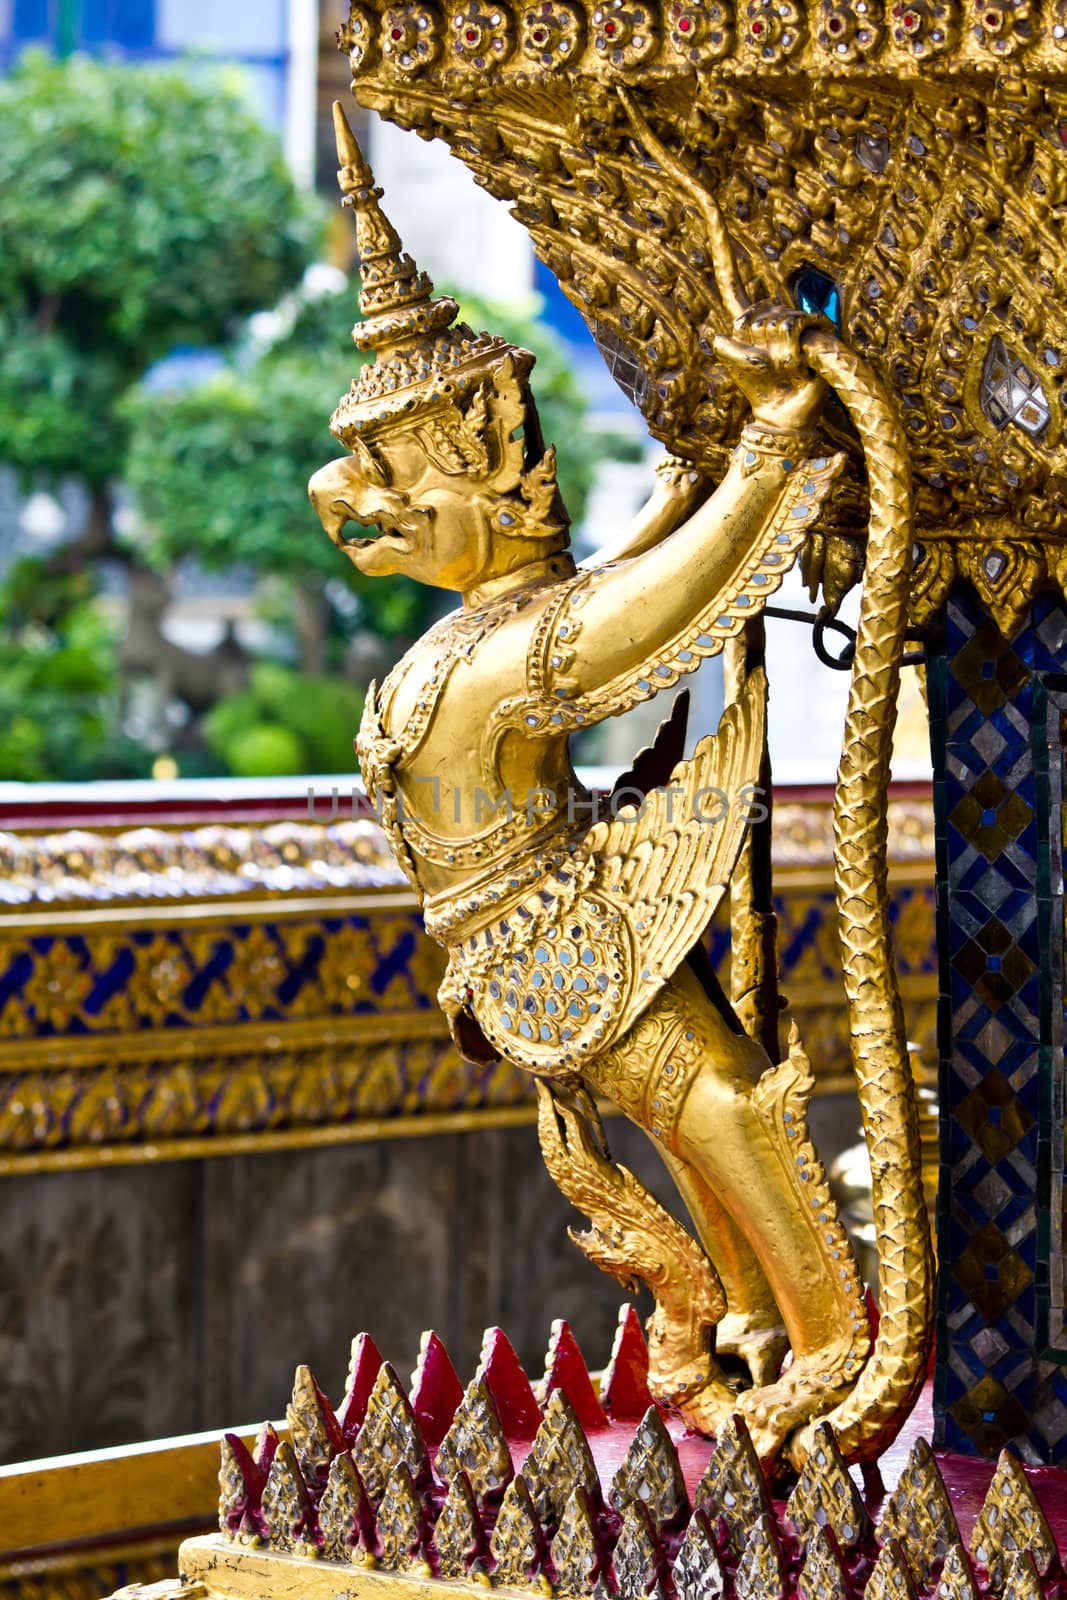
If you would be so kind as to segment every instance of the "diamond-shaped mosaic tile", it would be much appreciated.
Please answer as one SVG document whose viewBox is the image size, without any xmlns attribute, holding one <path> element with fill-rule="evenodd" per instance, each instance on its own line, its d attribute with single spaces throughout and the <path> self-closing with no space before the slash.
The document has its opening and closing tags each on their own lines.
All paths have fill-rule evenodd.
<svg viewBox="0 0 1067 1600">
<path fill-rule="evenodd" d="M 998 1163 L 1034 1125 L 1034 1118 L 1021 1103 L 1003 1075 L 994 1066 L 954 1111 L 954 1116 L 981 1148 L 983 1153 L 991 1163 Z"/>
<path fill-rule="evenodd" d="M 987 1321 L 994 1325 L 1024 1290 L 1031 1285 L 1033 1274 L 1017 1252 L 1013 1250 L 999 1228 L 994 1223 L 988 1223 L 976 1232 L 953 1266 L 952 1275 Z"/>
<path fill-rule="evenodd" d="M 997 775 L 987 769 L 957 804 L 949 816 L 953 826 L 989 860 L 997 859 L 1023 831 L 1032 819 L 1032 810 L 1017 790 L 1010 789 Z"/>
</svg>

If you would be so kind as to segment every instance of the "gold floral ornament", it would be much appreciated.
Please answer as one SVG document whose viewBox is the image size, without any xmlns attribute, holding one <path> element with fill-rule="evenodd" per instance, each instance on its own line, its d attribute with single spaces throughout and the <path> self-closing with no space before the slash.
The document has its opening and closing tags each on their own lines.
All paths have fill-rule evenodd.
<svg viewBox="0 0 1067 1600">
<path fill-rule="evenodd" d="M 733 7 L 728 0 L 672 0 L 668 14 L 668 38 L 671 46 L 678 55 L 697 66 L 721 59 L 732 48 L 734 25 Z"/>
<path fill-rule="evenodd" d="M 584 26 L 581 14 L 564 0 L 541 0 L 540 4 L 527 9 L 522 16 L 520 42 L 522 53 L 537 64 L 547 67 L 556 62 L 563 63 L 577 55 L 584 40 Z"/>
<path fill-rule="evenodd" d="M 604 0 L 592 12 L 592 37 L 594 48 L 605 63 L 617 69 L 636 65 L 654 55 L 659 47 L 659 19 L 652 7 L 641 4 L 628 4 L 623 0 Z"/>
<path fill-rule="evenodd" d="M 337 39 L 339 48 L 347 52 L 353 72 L 357 72 L 374 61 L 378 53 L 378 42 L 375 25 L 370 16 L 357 5 L 352 3 L 347 20 L 338 28 Z"/>
<path fill-rule="evenodd" d="M 971 1553 L 977 1563 L 988 1571 L 991 1589 L 1002 1590 L 1009 1579 L 1011 1563 L 1017 1551 L 1028 1551 L 1040 1576 L 1048 1577 L 1057 1564 L 1057 1548 L 1045 1515 L 1023 1466 L 1008 1450 L 1001 1454 L 971 1538 Z"/>
<path fill-rule="evenodd" d="M 1007 59 L 1032 42 L 1035 32 L 1032 19 L 1032 6 L 1029 0 L 996 0 L 983 4 L 981 0 L 975 0 L 975 36 L 996 54 Z"/>
<path fill-rule="evenodd" d="M 789 0 L 747 0 L 742 35 L 749 49 L 764 63 L 772 65 L 789 59 L 805 40 L 806 26 L 798 7 Z"/>
<path fill-rule="evenodd" d="M 383 60 L 398 75 L 407 78 L 432 65 L 441 53 L 442 44 L 440 16 L 435 9 L 419 0 L 406 0 L 405 4 L 392 7 L 385 12 L 382 22 L 380 41 Z"/>
<path fill-rule="evenodd" d="M 851 5 L 839 0 L 822 0 L 816 22 L 816 35 L 819 43 L 835 62 L 858 62 L 873 54 L 877 49 L 882 39 L 881 0 L 852 0 Z"/>
<path fill-rule="evenodd" d="M 493 61 L 504 61 L 514 48 L 515 38 L 514 24 L 507 6 L 482 4 L 482 0 L 468 0 L 468 4 L 452 14 L 449 20 L 451 36 L 450 48 L 455 65 L 482 71 Z"/>
<path fill-rule="evenodd" d="M 891 9 L 892 36 L 896 45 L 916 60 L 925 60 L 943 54 L 955 43 L 958 31 L 958 13 L 956 0 L 896 0 Z"/>
</svg>

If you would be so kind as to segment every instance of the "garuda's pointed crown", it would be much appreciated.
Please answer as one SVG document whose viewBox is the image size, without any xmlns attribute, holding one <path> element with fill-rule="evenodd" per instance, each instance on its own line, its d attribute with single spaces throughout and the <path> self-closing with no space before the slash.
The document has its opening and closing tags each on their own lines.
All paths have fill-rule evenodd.
<svg viewBox="0 0 1067 1600">
<path fill-rule="evenodd" d="M 340 441 L 350 444 L 416 413 L 458 401 L 485 380 L 507 375 L 522 381 L 533 367 L 533 355 L 505 341 L 456 322 L 458 304 L 448 296 L 435 297 L 432 282 L 403 249 L 400 238 L 379 205 L 382 195 L 339 102 L 333 104 L 339 165 L 338 180 L 344 200 L 354 213 L 361 285 L 359 301 L 363 318 L 351 331 L 357 349 L 375 354 L 375 360 L 365 365 L 331 417 L 331 430 Z"/>
</svg>

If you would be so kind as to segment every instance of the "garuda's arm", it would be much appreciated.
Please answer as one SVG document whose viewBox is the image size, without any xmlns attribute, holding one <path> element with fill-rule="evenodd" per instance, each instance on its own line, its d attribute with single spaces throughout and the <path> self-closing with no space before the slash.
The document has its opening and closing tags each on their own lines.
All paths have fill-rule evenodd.
<svg viewBox="0 0 1067 1600">
<path fill-rule="evenodd" d="M 491 743 L 509 726 L 521 726 L 528 735 L 569 733 L 627 709 L 675 683 L 736 635 L 780 586 L 845 461 L 820 452 L 813 423 L 825 393 L 800 356 L 799 340 L 810 319 L 778 310 L 751 315 L 741 328 L 742 338 L 717 342 L 754 409 L 720 485 L 670 534 L 631 540 L 628 555 L 583 569 L 575 580 L 561 587 L 541 619 L 528 658 L 526 698 L 500 706 L 486 734 Z"/>
</svg>

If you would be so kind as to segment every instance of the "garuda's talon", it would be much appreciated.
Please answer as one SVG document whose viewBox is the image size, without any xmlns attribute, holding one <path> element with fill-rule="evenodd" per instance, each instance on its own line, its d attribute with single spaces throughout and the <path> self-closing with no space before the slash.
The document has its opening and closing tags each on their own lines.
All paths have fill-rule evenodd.
<svg viewBox="0 0 1067 1600">
<path fill-rule="evenodd" d="M 794 1359 L 774 1384 L 744 1392 L 735 1402 L 735 1410 L 744 1417 L 759 1457 L 770 1469 L 780 1462 L 786 1442 L 800 1429 L 824 1415 L 847 1396 L 855 1381 L 854 1368 L 845 1369 L 847 1354 L 842 1348 Z"/>
<path fill-rule="evenodd" d="M 759 1388 L 773 1383 L 777 1378 L 790 1347 L 788 1333 L 783 1325 L 768 1327 L 754 1324 L 749 1317 L 728 1313 L 719 1325 L 716 1334 L 716 1352 L 720 1357 L 727 1356 L 740 1361 L 747 1368 L 752 1386 Z"/>
</svg>

